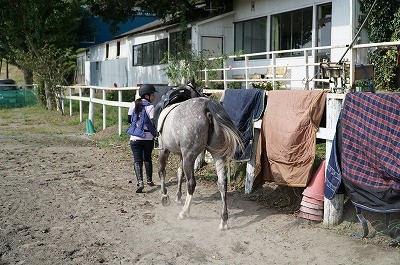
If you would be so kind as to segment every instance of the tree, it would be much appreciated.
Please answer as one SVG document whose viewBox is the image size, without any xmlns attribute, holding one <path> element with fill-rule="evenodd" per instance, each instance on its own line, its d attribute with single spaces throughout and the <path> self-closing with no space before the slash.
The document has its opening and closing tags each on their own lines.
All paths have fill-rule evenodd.
<svg viewBox="0 0 400 265">
<path fill-rule="evenodd" d="M 76 43 L 76 36 L 75 32 L 80 22 L 81 12 L 81 6 L 79 0 L 0 0 L 0 16 L 2 19 L 0 21 L 0 52 L 8 61 L 27 71 L 33 72 L 38 78 L 39 83 L 44 83 L 44 98 L 48 109 L 54 109 L 56 101 L 55 98 L 56 84 L 64 84 L 65 71 L 61 69 L 54 69 L 54 67 L 59 67 L 74 62 L 74 58 L 71 58 L 70 52 Z M 55 83 L 56 80 L 61 83 Z"/>
<path fill-rule="evenodd" d="M 384 42 L 394 40 L 399 36 L 398 29 L 399 24 L 398 19 L 399 5 L 396 0 L 386 0 L 382 1 L 377 1 L 374 8 L 371 11 L 371 15 L 367 21 L 368 35 L 371 42 Z M 384 49 L 377 49 L 369 55 L 369 59 L 374 65 L 374 84 L 377 90 L 387 90 L 396 91 L 400 89 L 396 87 L 395 80 L 397 67 L 396 62 L 397 51 Z M 374 1 L 365 0 L 361 0 L 361 11 L 368 13 Z"/>
<path fill-rule="evenodd" d="M 48 109 L 53 109 L 56 105 L 57 85 L 66 84 L 66 78 L 75 62 L 73 49 L 77 46 L 77 38 L 80 24 L 88 11 L 91 15 L 102 16 L 104 21 L 111 23 L 111 28 L 115 33 L 118 29 L 117 24 L 133 18 L 138 11 L 143 10 L 154 13 L 161 18 L 171 16 L 186 21 L 186 17 L 193 19 L 204 14 L 195 7 L 205 1 L 189 0 L 174 0 L 170 1 L 164 0 L 157 1 L 151 0 L 121 0 L 117 1 L 111 0 L 0 0 L 0 57 L 6 58 L 8 62 L 21 68 L 26 73 L 25 80 L 28 85 L 32 83 L 32 72 L 38 79 L 38 83 L 43 85 L 39 90 L 44 102 Z M 225 1 L 219 0 L 212 0 L 214 6 L 225 6 Z M 206 0 L 206 6 L 211 5 L 211 0 Z M 66 67 L 59 70 L 58 67 Z"/>
</svg>

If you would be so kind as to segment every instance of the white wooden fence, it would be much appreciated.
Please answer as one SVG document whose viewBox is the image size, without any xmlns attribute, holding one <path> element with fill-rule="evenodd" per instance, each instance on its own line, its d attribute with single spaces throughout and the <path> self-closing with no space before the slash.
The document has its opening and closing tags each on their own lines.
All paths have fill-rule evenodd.
<svg viewBox="0 0 400 265">
<path fill-rule="evenodd" d="M 122 134 L 123 122 L 123 114 L 122 112 L 123 108 L 128 108 L 131 106 L 131 102 L 122 102 L 122 92 L 127 90 L 128 91 L 136 91 L 140 88 L 136 87 L 109 87 L 87 86 L 64 86 L 67 91 L 63 92 L 65 93 L 62 97 L 63 101 L 61 102 L 64 110 L 64 99 L 69 99 L 69 113 L 71 117 L 73 115 L 72 110 L 72 101 L 76 99 L 79 103 L 79 112 L 80 122 L 84 121 L 83 120 L 83 109 L 82 102 L 89 102 L 88 120 L 89 118 L 93 123 L 94 115 L 94 104 L 102 104 L 103 120 L 103 131 L 107 126 L 106 122 L 107 112 L 107 106 L 113 106 L 118 108 L 118 132 L 120 136 Z M 111 92 L 116 90 L 118 93 L 118 101 L 112 101 L 106 99 L 107 92 Z M 89 90 L 89 96 L 84 96 L 83 93 L 84 90 Z M 95 96 L 99 94 L 99 93 L 100 90 L 101 98 Z M 75 95 L 77 90 L 78 96 Z"/>
<path fill-rule="evenodd" d="M 124 122 L 123 121 L 123 109 L 125 109 L 127 114 L 127 108 L 131 107 L 131 102 L 122 102 L 122 91 L 136 91 L 136 98 L 139 95 L 137 94 L 139 87 L 110 87 L 88 86 L 81 86 L 77 85 L 75 86 L 64 86 L 64 94 L 61 96 L 62 100 L 62 107 L 64 111 L 65 99 L 69 100 L 69 115 L 72 116 L 72 101 L 76 99 L 79 103 L 79 112 L 80 122 L 84 121 L 83 120 L 83 109 L 82 102 L 88 102 L 89 104 L 88 118 L 94 123 L 94 104 L 102 104 L 103 120 L 103 130 L 107 128 L 106 120 L 107 114 L 106 106 L 113 106 L 118 108 L 118 134 L 121 135 Z M 113 91 L 118 91 L 118 101 L 113 101 L 106 99 L 106 94 Z M 222 90 L 204 89 L 203 92 L 206 93 L 221 93 L 224 91 Z M 85 96 L 83 92 L 85 90 L 89 90 L 89 96 Z M 74 94 L 78 93 L 78 95 Z"/>
</svg>

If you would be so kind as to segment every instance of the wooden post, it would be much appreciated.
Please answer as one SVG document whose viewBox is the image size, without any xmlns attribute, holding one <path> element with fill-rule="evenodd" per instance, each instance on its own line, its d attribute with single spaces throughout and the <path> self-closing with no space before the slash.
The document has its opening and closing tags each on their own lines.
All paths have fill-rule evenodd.
<svg viewBox="0 0 400 265">
<path fill-rule="evenodd" d="M 89 106 L 89 118 L 93 123 L 94 111 L 94 104 L 93 100 L 94 96 L 94 88 L 92 87 L 90 87 L 90 91 Z"/>
<path fill-rule="evenodd" d="M 338 194 L 331 200 L 324 198 L 324 213 L 323 224 L 326 226 L 332 226 L 336 225 L 340 222 L 343 212 L 343 208 L 344 194 Z M 339 118 L 340 112 L 342 107 L 344 96 L 343 94 L 327 94 L 327 103 L 326 101 L 327 117 L 326 126 L 328 130 L 336 130 L 336 125 Z M 332 145 L 333 139 L 326 139 L 326 164 L 327 166 L 330 156 Z M 325 170 L 326 173 L 326 167 Z"/>
<path fill-rule="evenodd" d="M 118 108 L 118 131 L 119 135 L 122 135 L 122 108 L 120 105 Z M 122 90 L 118 90 L 118 102 L 121 103 L 122 101 Z"/>
<path fill-rule="evenodd" d="M 73 114 L 72 107 L 72 98 L 71 100 L 72 94 L 72 89 L 73 88 L 69 87 L 69 95 L 70 99 L 69 100 L 70 116 L 71 118 Z"/>
<path fill-rule="evenodd" d="M 81 97 L 82 99 L 82 87 L 79 87 L 79 108 L 80 122 L 84 121 L 83 120 L 83 107 Z"/>
<path fill-rule="evenodd" d="M 253 187 L 256 168 L 256 153 L 258 144 L 258 140 L 260 133 L 260 128 L 254 128 L 254 134 L 252 148 L 252 153 L 250 159 L 247 163 L 246 166 L 246 173 L 245 190 L 245 194 L 249 194 L 253 191 Z M 261 125 L 261 120 L 260 123 Z"/>
</svg>

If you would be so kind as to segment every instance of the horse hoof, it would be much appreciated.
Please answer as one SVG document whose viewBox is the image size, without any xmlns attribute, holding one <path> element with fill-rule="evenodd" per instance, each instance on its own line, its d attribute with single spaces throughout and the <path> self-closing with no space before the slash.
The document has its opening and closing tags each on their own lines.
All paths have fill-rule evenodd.
<svg viewBox="0 0 400 265">
<path fill-rule="evenodd" d="M 226 221 L 224 222 L 225 221 L 221 221 L 221 225 L 220 223 L 219 228 L 221 230 L 228 230 L 229 229 Z"/>
<path fill-rule="evenodd" d="M 186 218 L 190 216 L 187 214 L 181 213 L 178 215 L 178 219 L 181 220 L 185 219 Z"/>
<path fill-rule="evenodd" d="M 169 206 L 170 204 L 170 199 L 168 195 L 163 195 L 162 197 L 162 201 L 161 201 L 163 206 Z"/>
<path fill-rule="evenodd" d="M 177 205 L 182 205 L 183 204 L 181 199 L 176 199 L 175 201 Z"/>
</svg>

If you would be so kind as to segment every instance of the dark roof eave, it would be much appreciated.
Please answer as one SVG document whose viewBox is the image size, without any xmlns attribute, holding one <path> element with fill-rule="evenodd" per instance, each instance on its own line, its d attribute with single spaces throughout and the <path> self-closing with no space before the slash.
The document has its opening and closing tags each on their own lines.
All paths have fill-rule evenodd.
<svg viewBox="0 0 400 265">
<path fill-rule="evenodd" d="M 160 30 L 176 26 L 179 23 L 172 23 L 171 21 L 167 21 L 160 19 L 159 19 L 139 27 L 132 30 L 116 36 L 116 38 L 121 38 L 130 35 L 136 35 L 142 33 L 152 32 L 156 30 Z"/>
</svg>

